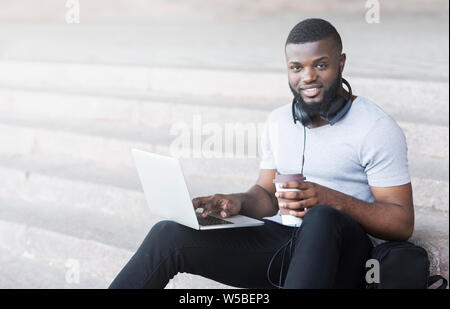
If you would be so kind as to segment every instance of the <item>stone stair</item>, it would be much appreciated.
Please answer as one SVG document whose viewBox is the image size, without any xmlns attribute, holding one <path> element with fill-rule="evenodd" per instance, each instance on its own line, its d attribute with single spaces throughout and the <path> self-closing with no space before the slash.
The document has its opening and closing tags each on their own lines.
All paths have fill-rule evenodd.
<svg viewBox="0 0 450 309">
<path fill-rule="evenodd" d="M 176 47 L 178 43 L 155 33 L 162 29 L 172 35 L 178 34 L 182 26 L 162 23 L 105 27 L 87 24 L 70 30 L 49 24 L 33 28 L 25 24 L 0 30 L 1 43 L 10 40 L 1 31 L 23 39 L 5 49 L 0 45 L 0 288 L 106 288 L 135 251 L 152 226 L 161 219 L 149 212 L 130 153 L 132 147 L 169 155 L 178 150 L 191 196 L 245 191 L 254 183 L 258 174 L 258 140 L 261 126 L 271 110 L 290 101 L 290 93 L 281 62 L 283 53 L 271 47 L 287 29 L 287 22 L 265 17 L 264 22 L 212 23 L 209 32 L 202 32 L 204 25 L 198 22 L 188 26 L 182 41 L 183 54 L 157 46 Z M 432 274 L 440 273 L 448 278 L 449 142 L 448 72 L 439 77 L 427 68 L 433 65 L 442 65 L 442 49 L 433 50 L 434 60 L 411 67 L 420 56 L 419 49 L 411 49 L 411 59 L 393 61 L 382 55 L 363 52 L 358 41 L 364 38 L 369 28 L 366 24 L 354 37 L 346 39 L 348 50 L 355 51 L 346 74 L 355 93 L 370 98 L 398 121 L 407 138 L 416 213 L 416 223 L 412 241 L 425 247 L 430 255 Z M 247 153 L 240 157 L 230 150 L 231 140 L 223 140 L 222 147 L 212 149 L 201 148 L 215 129 L 225 133 L 226 126 L 246 125 L 257 134 L 247 140 Z M 198 276 L 178 274 L 166 288 L 231 288 Z M 200 144 L 191 135 L 188 146 L 174 147 L 174 142 L 181 132 L 175 129 L 183 126 L 192 135 L 197 120 L 212 130 L 203 133 Z M 403 48 L 408 49 L 410 38 L 398 36 Z M 39 29 L 51 34 L 55 41 L 39 34 Z M 342 15 L 343 27 L 354 28 Z M 386 18 L 378 29 L 390 26 Z M 32 56 L 26 51 L 32 44 L 35 52 Z M 258 47 L 254 54 L 249 52 L 253 43 Z M 217 32 L 224 41 L 213 41 Z M 255 34 L 257 29 L 264 29 L 265 35 Z M 142 28 L 149 33 L 148 39 L 143 37 Z M 256 153 L 250 152 L 249 144 L 256 147 Z M 87 37 L 95 48 L 88 48 Z M 434 29 L 426 24 L 424 32 Z M 291 27 L 294 16 L 287 18 Z M 215 42 L 208 49 L 205 42 Z M 378 56 L 387 61 L 375 62 Z M 222 60 L 220 64 L 209 53 Z M 379 38 L 382 32 L 372 34 Z"/>
<path fill-rule="evenodd" d="M 227 123 L 263 123 L 269 112 L 284 95 L 280 91 L 260 104 L 252 93 L 243 93 L 235 98 L 213 93 L 189 95 L 186 100 L 179 96 L 169 97 L 150 91 L 144 95 L 135 94 L 125 87 L 117 97 L 99 94 L 72 93 L 65 90 L 66 85 L 59 85 L 55 83 L 46 83 L 44 90 L 38 89 L 41 85 L 29 85 L 20 90 L 11 85 L 1 88 L 0 147 L 0 179 L 4 179 L 0 188 L 2 250 L 21 261 L 44 265 L 38 270 L 45 273 L 42 280 L 23 282 L 20 287 L 105 287 L 130 257 L 153 224 L 160 220 L 149 213 L 130 154 L 130 149 L 137 148 L 171 155 L 170 145 L 176 136 L 170 134 L 171 124 L 184 122 L 191 127 L 194 118 L 200 115 L 203 124 L 214 123 L 223 129 Z M 398 121 L 408 139 L 411 176 L 413 180 L 416 209 L 416 229 L 412 239 L 426 247 L 432 255 L 432 272 L 448 274 L 448 214 L 448 127 L 442 124 L 426 125 L 414 122 Z M 226 158 L 224 152 L 214 151 L 211 159 L 181 158 L 190 191 L 192 196 L 207 195 L 219 192 L 242 192 L 254 183 L 258 170 L 258 157 L 244 158 Z M 227 287 L 199 277 L 192 280 L 191 275 L 179 274 L 167 287 Z M 71 268 L 71 260 L 80 270 L 78 280 L 65 279 Z M 387 112 L 400 113 L 400 108 L 396 105 L 386 107 Z M 411 107 L 409 114 L 421 113 Z M 231 79 L 236 81 L 237 77 L 230 74 Z"/>
</svg>

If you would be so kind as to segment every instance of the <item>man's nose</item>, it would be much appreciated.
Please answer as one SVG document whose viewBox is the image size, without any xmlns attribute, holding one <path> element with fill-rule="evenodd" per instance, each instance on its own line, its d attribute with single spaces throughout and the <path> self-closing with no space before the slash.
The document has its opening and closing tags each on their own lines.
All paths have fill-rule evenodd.
<svg viewBox="0 0 450 309">
<path fill-rule="evenodd" d="M 317 76 L 315 71 L 313 68 L 309 68 L 307 67 L 303 69 L 302 73 L 302 77 L 301 79 L 302 83 L 303 83 L 307 84 L 315 81 Z"/>
</svg>

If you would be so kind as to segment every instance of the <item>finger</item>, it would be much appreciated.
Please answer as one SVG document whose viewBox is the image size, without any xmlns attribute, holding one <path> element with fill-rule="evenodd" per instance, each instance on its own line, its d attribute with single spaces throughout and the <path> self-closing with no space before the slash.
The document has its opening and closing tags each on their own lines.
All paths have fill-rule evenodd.
<svg viewBox="0 0 450 309">
<path fill-rule="evenodd" d="M 302 191 L 301 191 L 295 190 L 297 191 L 293 191 L 277 192 L 276 191 L 275 196 L 280 199 L 291 199 L 289 200 L 296 199 L 301 199 Z"/>
<path fill-rule="evenodd" d="M 297 188 L 301 190 L 305 190 L 310 189 L 313 187 L 313 183 L 305 181 L 300 183 L 299 184 Z"/>
<path fill-rule="evenodd" d="M 199 208 L 203 208 L 202 207 L 204 203 L 207 199 L 212 198 L 209 196 L 207 197 L 197 197 L 192 200 L 193 205 L 195 209 Z"/>
<path fill-rule="evenodd" d="M 304 181 L 291 181 L 284 183 L 280 183 L 280 187 L 283 188 L 293 188 L 297 189 Z M 305 178 L 304 179 L 305 181 Z"/>
<path fill-rule="evenodd" d="M 207 210 L 202 213 L 202 216 L 205 218 L 211 214 L 211 213 L 215 213 L 220 211 L 221 207 L 218 205 L 223 201 L 219 200 L 212 199 L 212 200 L 207 201 L 205 205 L 205 210 Z"/>
<path fill-rule="evenodd" d="M 201 215 L 204 219 L 205 218 L 213 211 L 209 210 L 204 210 Z"/>
<path fill-rule="evenodd" d="M 281 208 L 287 208 L 287 205 L 290 203 L 299 202 L 299 200 L 285 199 L 280 199 L 280 198 L 276 201 L 278 201 L 278 206 Z"/>
<path fill-rule="evenodd" d="M 229 202 L 228 200 L 221 203 L 221 210 L 220 215 L 224 218 L 229 217 L 231 213 L 230 200 Z"/>
<path fill-rule="evenodd" d="M 230 216 L 230 213 L 226 210 L 222 210 L 220 213 L 221 217 L 226 218 Z"/>
<path fill-rule="evenodd" d="M 289 211 L 289 214 L 296 217 L 301 218 L 303 218 L 306 214 L 308 210 L 309 209 L 306 209 L 302 211 L 297 211 L 293 210 Z"/>
<path fill-rule="evenodd" d="M 213 199 L 210 199 L 208 200 L 203 203 L 203 207 L 202 208 L 204 209 L 202 215 L 202 217 L 205 217 L 209 215 L 212 211 L 212 209 Z"/>
<path fill-rule="evenodd" d="M 299 206 L 301 208 L 309 209 L 310 208 L 317 205 L 318 203 L 317 199 L 315 198 L 309 198 L 302 200 Z"/>
<path fill-rule="evenodd" d="M 278 185 L 282 188 L 291 189 L 295 189 L 299 186 L 299 182 L 297 181 L 290 181 L 286 183 L 281 183 Z"/>
<path fill-rule="evenodd" d="M 275 195 L 277 198 L 293 200 L 307 199 L 315 196 L 315 191 L 310 185 L 309 188 L 301 189 L 296 191 L 276 192 Z"/>
<path fill-rule="evenodd" d="M 219 212 L 221 208 L 221 204 L 223 203 L 223 199 L 222 198 L 217 196 L 213 196 L 213 197 L 207 200 L 204 204 L 204 211 L 202 214 L 203 217 L 206 217 L 211 213 Z"/>
<path fill-rule="evenodd" d="M 306 203 L 305 200 L 300 200 L 302 201 L 289 202 L 285 202 L 279 203 L 279 206 L 282 208 L 293 210 L 303 210 L 306 206 L 305 207 Z"/>
</svg>

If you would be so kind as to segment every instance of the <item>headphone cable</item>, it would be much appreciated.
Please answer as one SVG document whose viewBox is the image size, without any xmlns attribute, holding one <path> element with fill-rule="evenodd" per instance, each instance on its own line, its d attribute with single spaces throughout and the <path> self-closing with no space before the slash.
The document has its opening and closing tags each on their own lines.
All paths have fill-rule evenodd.
<svg viewBox="0 0 450 309">
<path fill-rule="evenodd" d="M 270 284 L 275 287 L 281 289 L 285 286 L 282 285 L 282 278 L 284 267 L 284 262 L 287 249 L 289 245 L 289 263 L 292 257 L 293 245 L 295 241 L 295 238 L 301 226 L 294 226 L 292 230 L 291 236 L 288 242 L 287 242 L 281 247 L 277 250 L 271 259 L 267 271 L 267 278 Z M 276 258 L 282 250 L 283 250 L 279 280 L 278 284 L 273 283 L 270 278 L 270 271 L 272 264 Z M 303 148 L 302 160 L 301 169 L 301 174 L 303 175 L 304 164 L 305 160 L 306 135 L 306 128 L 307 127 L 303 126 L 304 130 L 303 141 L 304 139 Z"/>
<path fill-rule="evenodd" d="M 301 169 L 301 174 L 303 175 L 304 164 L 305 160 L 305 156 L 306 140 L 306 126 L 303 126 L 304 131 L 303 138 L 304 141 L 303 146 L 302 162 Z"/>
</svg>

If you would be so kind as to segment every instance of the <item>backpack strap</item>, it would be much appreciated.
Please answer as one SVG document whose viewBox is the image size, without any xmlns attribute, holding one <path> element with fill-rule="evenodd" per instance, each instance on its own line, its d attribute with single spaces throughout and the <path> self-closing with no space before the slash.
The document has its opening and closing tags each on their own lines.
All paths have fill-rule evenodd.
<svg viewBox="0 0 450 309">
<path fill-rule="evenodd" d="M 442 280 L 442 284 L 435 289 L 444 289 L 446 288 L 448 283 L 447 279 L 446 279 L 440 275 L 433 275 L 435 276 L 430 276 L 428 279 L 428 288 L 435 283 L 440 280 Z"/>
</svg>

